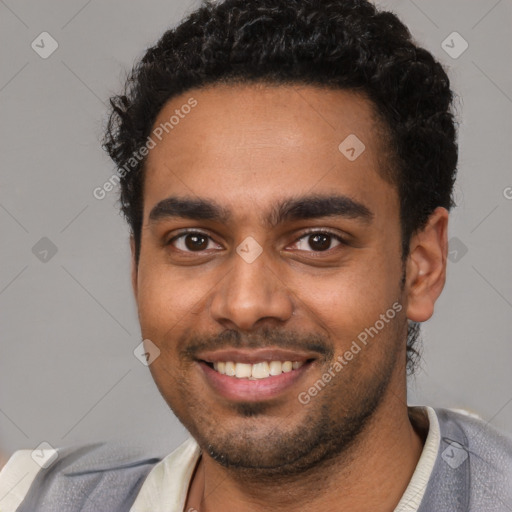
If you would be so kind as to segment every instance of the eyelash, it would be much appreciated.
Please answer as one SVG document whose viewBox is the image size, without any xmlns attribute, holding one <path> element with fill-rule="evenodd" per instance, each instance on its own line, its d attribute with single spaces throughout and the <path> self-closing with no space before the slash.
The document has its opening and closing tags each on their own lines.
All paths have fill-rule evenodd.
<svg viewBox="0 0 512 512">
<path fill-rule="evenodd" d="M 307 237 L 312 235 L 319 234 L 327 235 L 333 238 L 338 241 L 342 245 L 348 245 L 345 239 L 338 234 L 333 232 L 329 230 L 309 230 L 305 232 L 299 237 L 295 239 L 294 244 Z M 177 240 L 186 236 L 190 234 L 195 234 L 203 236 L 211 240 L 213 240 L 209 235 L 201 231 L 193 229 L 182 231 L 178 234 L 170 239 L 165 245 L 171 245 Z M 335 248 L 331 248 L 324 251 L 315 251 L 311 250 L 310 252 L 317 253 L 327 253 Z M 179 251 L 184 252 L 189 254 L 200 253 L 204 251 L 185 251 L 178 249 Z"/>
</svg>

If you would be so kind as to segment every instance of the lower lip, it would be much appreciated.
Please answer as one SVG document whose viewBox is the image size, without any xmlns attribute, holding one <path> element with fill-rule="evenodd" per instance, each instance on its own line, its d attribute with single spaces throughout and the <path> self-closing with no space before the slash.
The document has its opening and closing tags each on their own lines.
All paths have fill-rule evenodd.
<svg viewBox="0 0 512 512">
<path fill-rule="evenodd" d="M 248 401 L 255 402 L 274 398 L 293 387 L 303 378 L 305 373 L 311 365 L 310 361 L 299 368 L 276 376 L 271 376 L 261 379 L 250 380 L 246 378 L 239 378 L 222 374 L 213 369 L 204 362 L 198 362 L 200 368 L 205 376 L 208 383 L 214 390 L 227 399 L 235 401 Z"/>
</svg>

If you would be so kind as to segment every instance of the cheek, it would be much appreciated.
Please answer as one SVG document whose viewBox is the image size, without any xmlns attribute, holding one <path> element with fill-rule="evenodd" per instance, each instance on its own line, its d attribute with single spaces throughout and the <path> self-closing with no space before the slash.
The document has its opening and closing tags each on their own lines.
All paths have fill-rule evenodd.
<svg viewBox="0 0 512 512">
<path fill-rule="evenodd" d="M 347 266 L 328 276 L 301 277 L 291 286 L 300 300 L 298 304 L 302 307 L 306 316 L 316 324 L 323 326 L 334 340 L 339 340 L 343 345 L 348 344 L 366 328 L 373 326 L 380 316 L 392 307 L 394 303 L 400 300 L 399 287 L 401 273 L 395 263 L 391 264 L 375 258 L 372 264 Z"/>
<path fill-rule="evenodd" d="M 142 266 L 139 272 L 139 285 L 137 299 L 140 323 L 144 331 L 157 333 L 161 336 L 178 322 L 184 320 L 199 310 L 205 298 L 208 287 L 201 279 L 194 275 L 194 269 L 185 272 L 181 270 L 173 272 L 172 268 L 166 265 L 157 264 Z"/>
<path fill-rule="evenodd" d="M 187 376 L 190 372 L 189 363 L 185 364 L 179 358 L 179 341 L 185 331 L 195 319 L 194 312 L 200 305 L 200 300 L 204 293 L 191 278 L 181 279 L 167 265 L 153 264 L 140 267 L 139 276 L 139 287 L 137 296 L 139 319 L 142 337 L 151 340 L 160 350 L 160 354 L 149 367 L 151 373 L 156 385 L 164 398 L 172 408 L 179 407 L 185 402 L 190 390 L 182 389 L 183 383 L 187 381 Z"/>
</svg>

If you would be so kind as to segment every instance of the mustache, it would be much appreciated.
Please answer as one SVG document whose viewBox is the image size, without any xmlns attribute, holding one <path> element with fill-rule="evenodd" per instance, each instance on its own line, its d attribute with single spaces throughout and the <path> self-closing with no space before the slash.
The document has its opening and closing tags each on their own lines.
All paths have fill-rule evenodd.
<svg viewBox="0 0 512 512">
<path fill-rule="evenodd" d="M 179 341 L 179 346 L 184 347 L 179 351 L 184 359 L 197 359 L 198 354 L 205 351 L 225 349 L 259 349 L 271 347 L 317 353 L 321 359 L 328 360 L 333 358 L 335 353 L 333 344 L 327 336 L 314 333 L 300 333 L 269 328 L 268 326 L 258 331 L 245 334 L 233 329 L 227 329 L 216 335 L 210 336 L 206 335 L 193 335 Z"/>
</svg>

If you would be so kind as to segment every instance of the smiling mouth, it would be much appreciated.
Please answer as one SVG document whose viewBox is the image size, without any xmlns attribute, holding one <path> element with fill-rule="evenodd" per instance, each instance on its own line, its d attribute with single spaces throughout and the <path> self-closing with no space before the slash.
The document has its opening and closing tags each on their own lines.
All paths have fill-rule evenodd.
<svg viewBox="0 0 512 512">
<path fill-rule="evenodd" d="M 299 369 L 305 364 L 309 363 L 313 359 L 305 361 L 262 361 L 254 364 L 229 361 L 220 361 L 214 362 L 202 361 L 208 366 L 220 374 L 240 379 L 257 380 L 265 379 L 294 371 Z"/>
</svg>

